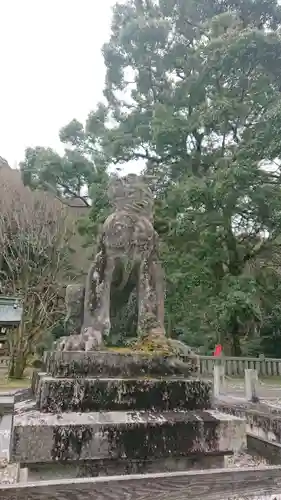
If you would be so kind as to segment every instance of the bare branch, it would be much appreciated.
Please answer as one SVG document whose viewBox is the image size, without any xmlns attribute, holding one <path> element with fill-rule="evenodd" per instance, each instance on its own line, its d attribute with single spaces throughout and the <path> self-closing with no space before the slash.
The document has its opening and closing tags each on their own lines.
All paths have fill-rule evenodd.
<svg viewBox="0 0 281 500">
<path fill-rule="evenodd" d="M 15 171 L 2 171 L 0 186 L 0 272 L 1 292 L 10 295 L 16 295 L 22 298 L 24 313 L 22 325 L 11 340 L 11 348 L 23 352 L 29 353 L 34 347 L 36 341 L 51 330 L 63 313 L 64 305 L 61 299 L 61 292 L 66 273 L 69 268 L 69 241 L 73 234 L 74 225 L 70 228 L 69 211 L 49 193 L 32 191 L 23 185 L 20 178 Z"/>
<path fill-rule="evenodd" d="M 56 189 L 49 183 L 45 182 L 44 184 L 45 186 L 55 197 L 58 200 L 64 205 L 73 208 L 81 208 L 81 205 L 76 205 L 71 203 L 71 200 L 69 200 L 58 195 L 58 193 Z M 69 195 L 73 196 L 74 199 L 82 201 L 85 207 L 90 207 L 90 205 L 86 198 L 77 193 L 72 190 L 65 184 L 61 182 L 60 183 L 61 187 L 65 189 Z"/>
</svg>

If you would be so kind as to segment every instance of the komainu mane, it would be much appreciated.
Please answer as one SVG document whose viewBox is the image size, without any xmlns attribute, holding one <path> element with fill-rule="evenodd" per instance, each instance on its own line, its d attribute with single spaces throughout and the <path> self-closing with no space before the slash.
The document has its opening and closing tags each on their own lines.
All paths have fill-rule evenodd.
<svg viewBox="0 0 281 500">
<path fill-rule="evenodd" d="M 67 323 L 70 336 L 62 338 L 57 348 L 61 350 L 91 350 L 96 349 L 103 345 L 104 337 L 110 333 L 111 325 L 110 310 L 114 297 L 123 293 L 126 288 L 131 291 L 135 288 L 137 299 L 137 335 L 148 334 L 154 331 L 159 336 L 164 338 L 164 280 L 158 252 L 158 236 L 153 226 L 153 196 L 151 191 L 140 176 L 132 174 L 122 178 L 117 178 L 110 184 L 109 197 L 114 211 L 105 221 L 99 235 L 96 256 L 89 270 L 85 287 L 70 285 L 67 294 Z M 80 307 L 84 300 L 84 306 Z"/>
</svg>

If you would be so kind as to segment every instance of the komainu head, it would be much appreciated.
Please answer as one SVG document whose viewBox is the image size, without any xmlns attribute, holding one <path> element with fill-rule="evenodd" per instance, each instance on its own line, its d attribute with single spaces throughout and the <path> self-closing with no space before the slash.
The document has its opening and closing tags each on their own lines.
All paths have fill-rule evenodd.
<svg viewBox="0 0 281 500">
<path fill-rule="evenodd" d="M 151 219 L 153 215 L 153 196 L 152 192 L 146 183 L 143 177 L 135 174 L 129 174 L 123 177 L 114 177 L 110 183 L 109 190 L 109 199 L 115 211 L 125 211 L 129 213 L 138 213 Z"/>
</svg>

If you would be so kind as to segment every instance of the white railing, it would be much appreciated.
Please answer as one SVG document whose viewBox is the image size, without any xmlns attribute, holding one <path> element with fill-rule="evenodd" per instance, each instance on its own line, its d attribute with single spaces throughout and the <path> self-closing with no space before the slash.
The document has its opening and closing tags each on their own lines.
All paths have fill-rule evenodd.
<svg viewBox="0 0 281 500">
<path fill-rule="evenodd" d="M 214 367 L 219 361 L 223 362 L 226 376 L 239 376 L 244 377 L 245 370 L 250 369 L 257 370 L 258 376 L 281 376 L 281 359 L 275 358 L 267 358 L 261 357 L 257 358 L 251 357 L 231 357 L 225 356 L 221 358 L 210 356 L 200 356 L 200 374 L 203 376 L 212 376 L 214 371 Z"/>
</svg>

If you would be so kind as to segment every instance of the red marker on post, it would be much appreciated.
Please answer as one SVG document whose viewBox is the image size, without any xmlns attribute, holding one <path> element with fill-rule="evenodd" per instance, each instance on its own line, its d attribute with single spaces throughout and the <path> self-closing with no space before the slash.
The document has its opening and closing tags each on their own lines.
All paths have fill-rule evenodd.
<svg viewBox="0 0 281 500">
<path fill-rule="evenodd" d="M 222 346 L 223 345 L 220 344 L 216 345 L 214 352 L 214 354 L 212 354 L 216 357 L 219 357 L 222 353 Z"/>
</svg>

